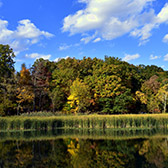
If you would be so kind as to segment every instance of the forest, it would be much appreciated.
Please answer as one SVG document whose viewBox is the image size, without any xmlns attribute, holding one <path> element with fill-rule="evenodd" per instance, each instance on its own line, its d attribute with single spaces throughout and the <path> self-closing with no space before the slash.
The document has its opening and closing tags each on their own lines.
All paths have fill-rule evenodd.
<svg viewBox="0 0 168 168">
<path fill-rule="evenodd" d="M 23 63 L 19 72 L 17 72 L 14 67 L 15 63 L 15 55 L 13 49 L 8 45 L 4 45 L 0 44 L 0 116 L 20 115 L 24 113 L 41 112 L 39 111 L 51 112 L 58 114 L 91 114 L 95 113 L 102 114 L 128 114 L 151 113 L 166 113 L 168 104 L 168 72 L 154 65 L 134 65 L 127 62 L 123 61 L 117 57 L 105 56 L 104 59 L 85 57 L 82 60 L 74 58 L 61 59 L 57 62 L 42 59 L 42 58 L 35 60 L 34 64 L 29 69 Z"/>
</svg>

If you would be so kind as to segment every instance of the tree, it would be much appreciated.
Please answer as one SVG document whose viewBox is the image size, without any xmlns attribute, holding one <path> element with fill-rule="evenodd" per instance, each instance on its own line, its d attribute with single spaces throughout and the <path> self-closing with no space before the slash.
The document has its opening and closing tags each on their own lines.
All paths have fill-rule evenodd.
<svg viewBox="0 0 168 168">
<path fill-rule="evenodd" d="M 131 91 L 130 89 L 126 89 L 125 91 L 118 96 L 115 97 L 113 108 L 113 113 L 120 113 L 122 114 L 130 112 L 131 106 L 134 102 L 133 99 L 132 94 L 131 96 Z"/>
<path fill-rule="evenodd" d="M 57 63 L 57 68 L 53 71 L 52 76 L 52 84 L 53 88 L 56 87 L 61 87 L 62 90 L 65 95 L 66 99 L 70 94 L 70 88 L 74 80 L 78 77 L 79 77 L 79 61 L 74 58 L 66 58 L 68 59 L 63 59 Z"/>
<path fill-rule="evenodd" d="M 155 76 L 150 77 L 150 79 L 146 81 L 142 84 L 141 91 L 136 91 L 136 97 L 140 100 L 141 104 L 142 105 L 146 105 L 142 107 L 146 107 L 146 108 L 145 112 L 147 109 L 147 111 L 152 113 L 156 113 L 160 112 L 158 99 L 157 98 L 156 96 L 160 87 L 161 83 L 159 82 L 158 81 L 159 77 L 157 75 L 153 75 Z"/>
<path fill-rule="evenodd" d="M 164 72 L 164 70 L 160 67 L 158 67 L 154 65 L 149 66 L 149 65 L 146 66 L 142 64 L 138 65 L 140 66 L 137 66 L 139 74 L 140 74 L 142 80 L 144 81 L 149 80 L 152 76 L 157 75 L 157 77 L 160 72 Z"/>
<path fill-rule="evenodd" d="M 12 75 L 14 71 L 14 63 L 15 63 L 13 59 L 15 58 L 15 56 L 13 50 L 8 46 L 10 45 L 4 45 L 0 44 L 0 80 L 2 80 L 2 78 L 10 78 Z"/>
<path fill-rule="evenodd" d="M 75 107 L 75 112 L 87 111 L 87 107 L 89 107 L 91 98 L 90 92 L 90 88 L 78 78 L 73 82 L 73 83 L 71 87 L 70 88 L 70 96 L 68 98 L 68 103 L 72 106 L 70 107 Z"/>
<path fill-rule="evenodd" d="M 19 77 L 18 82 L 17 95 L 18 111 L 19 114 L 20 110 L 23 112 L 24 111 L 28 111 L 32 110 L 33 100 L 34 100 L 33 85 L 30 72 L 29 69 L 26 68 L 25 64 L 22 64 L 22 68 L 21 69 L 20 74 L 18 74 L 18 79 Z"/>
<path fill-rule="evenodd" d="M 16 104 L 15 99 L 15 95 L 16 83 L 14 71 L 14 60 L 13 60 L 15 56 L 13 50 L 8 46 L 10 45 L 4 45 L 0 44 L 0 115 L 8 115 L 13 113 L 15 109 Z"/>
<path fill-rule="evenodd" d="M 167 103 L 168 97 L 168 84 L 166 84 L 160 88 L 156 96 L 159 101 L 161 102 L 161 111 L 164 113 L 166 113 L 167 107 L 166 109 L 168 102 Z"/>
<path fill-rule="evenodd" d="M 62 109 L 64 104 L 66 100 L 65 94 L 63 92 L 61 87 L 58 86 L 53 89 L 52 90 L 49 94 L 50 97 L 52 101 L 52 105 L 53 111 L 57 110 L 61 110 Z"/>
<path fill-rule="evenodd" d="M 48 109 L 51 103 L 50 101 L 49 94 L 49 83 L 51 78 L 51 74 L 50 70 L 49 61 L 41 58 L 42 59 L 36 60 L 31 69 L 32 73 L 33 88 L 35 97 L 34 100 L 33 111 L 34 111 L 36 107 L 36 110 L 44 110 Z"/>
<path fill-rule="evenodd" d="M 80 79 L 84 79 L 85 77 L 93 74 L 93 66 L 95 62 L 94 61 L 94 60 L 89 57 L 88 58 L 84 57 L 83 59 L 79 61 L 79 77 Z"/>
<path fill-rule="evenodd" d="M 113 110 L 114 101 L 117 95 L 118 97 L 125 89 L 125 87 L 121 85 L 121 78 L 116 76 L 117 75 L 110 75 L 108 76 L 101 76 L 97 78 L 96 77 L 95 84 L 94 93 L 94 97 L 98 102 L 99 106 L 99 110 L 106 113 L 111 113 L 115 112 Z"/>
<path fill-rule="evenodd" d="M 15 114 L 17 104 L 16 106 L 16 80 L 14 72 L 12 77 L 11 75 L 11 78 L 3 78 L 3 80 L 0 84 L 0 115 L 10 115 Z"/>
<path fill-rule="evenodd" d="M 148 80 L 143 83 L 141 89 L 147 96 L 148 97 L 150 98 L 151 95 L 154 94 L 156 95 L 160 87 L 160 84 L 162 83 L 158 82 L 158 78 L 160 78 L 156 75 L 155 75 L 153 76 Z"/>
</svg>

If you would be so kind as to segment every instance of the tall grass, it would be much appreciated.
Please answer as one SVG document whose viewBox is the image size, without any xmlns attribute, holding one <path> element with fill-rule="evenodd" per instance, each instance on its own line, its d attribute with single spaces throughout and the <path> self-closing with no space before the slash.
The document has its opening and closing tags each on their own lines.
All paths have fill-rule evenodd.
<svg viewBox="0 0 168 168">
<path fill-rule="evenodd" d="M 141 129 L 148 128 L 167 128 L 168 124 L 168 114 L 143 114 L 139 115 L 92 115 L 76 116 L 78 115 L 72 116 L 58 116 L 44 117 L 34 116 L 28 117 L 24 116 L 6 117 L 0 117 L 0 131 L 7 130 L 47 130 L 59 128 L 64 128 L 71 129 L 69 128 L 90 129 L 100 129 L 112 128 L 116 129 L 121 128 L 143 128 Z"/>
</svg>

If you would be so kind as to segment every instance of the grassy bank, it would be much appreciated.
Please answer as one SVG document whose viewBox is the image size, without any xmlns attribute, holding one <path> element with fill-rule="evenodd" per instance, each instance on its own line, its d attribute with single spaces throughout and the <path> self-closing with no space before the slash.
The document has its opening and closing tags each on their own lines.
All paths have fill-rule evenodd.
<svg viewBox="0 0 168 168">
<path fill-rule="evenodd" d="M 17 130 L 47 130 L 59 128 L 64 128 L 68 129 L 70 128 L 91 129 L 97 129 L 102 128 L 100 129 L 112 128 L 116 129 L 121 128 L 153 128 L 167 128 L 168 124 L 168 114 L 142 114 L 140 115 L 88 115 L 76 116 L 78 115 L 72 116 L 63 116 L 41 117 L 25 117 L 21 116 L 9 117 L 0 117 L 0 131 Z"/>
</svg>

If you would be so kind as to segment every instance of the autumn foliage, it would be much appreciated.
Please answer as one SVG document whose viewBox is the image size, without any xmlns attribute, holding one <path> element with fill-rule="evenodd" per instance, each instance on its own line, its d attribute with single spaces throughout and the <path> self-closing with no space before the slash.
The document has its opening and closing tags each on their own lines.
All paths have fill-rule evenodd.
<svg viewBox="0 0 168 168">
<path fill-rule="evenodd" d="M 0 65 L 4 65 L 0 67 L 0 116 L 27 113 L 31 113 L 35 111 L 48 111 L 58 113 L 56 112 L 67 114 L 85 113 L 89 114 L 93 113 L 104 114 L 127 114 L 134 113 L 132 114 L 143 113 L 167 113 L 168 97 L 168 73 L 161 68 L 153 65 L 149 66 L 141 65 L 136 66 L 128 63 L 117 58 L 105 56 L 105 59 L 91 58 L 87 58 L 85 57 L 81 60 L 73 58 L 62 59 L 57 62 L 41 59 L 36 60 L 30 68 L 27 68 L 25 64 L 22 65 L 20 72 L 15 72 L 13 58 L 15 57 L 12 49 L 7 45 L 0 45 Z"/>
</svg>

